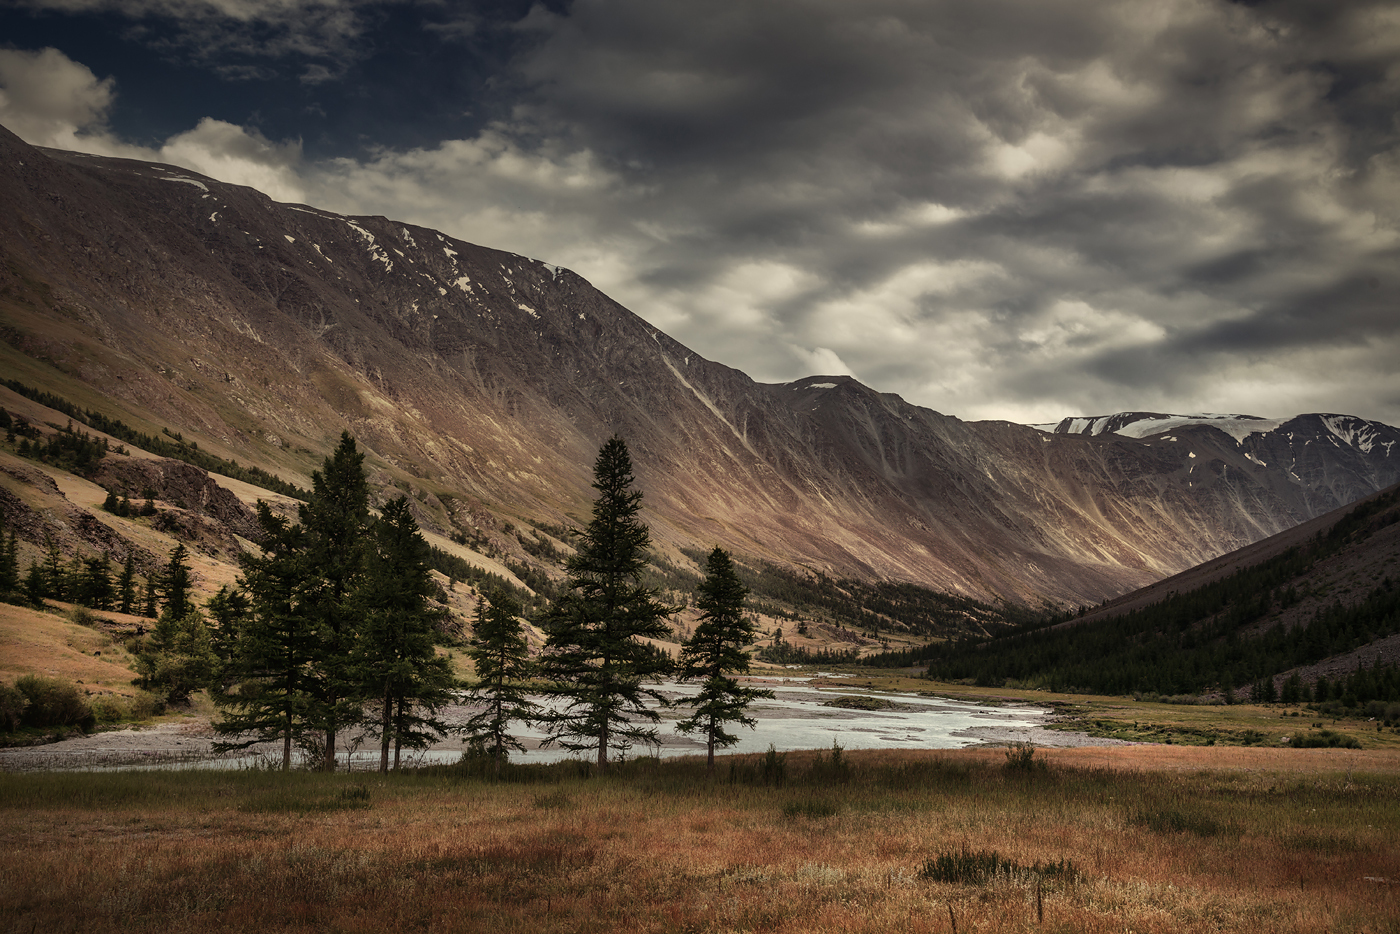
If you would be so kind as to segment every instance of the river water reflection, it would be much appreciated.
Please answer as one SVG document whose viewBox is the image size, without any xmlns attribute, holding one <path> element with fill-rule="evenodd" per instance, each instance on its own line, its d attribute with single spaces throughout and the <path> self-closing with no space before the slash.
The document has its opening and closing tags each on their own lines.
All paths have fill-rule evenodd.
<svg viewBox="0 0 1400 934">
<path fill-rule="evenodd" d="M 991 706 L 939 697 L 815 686 L 806 678 L 752 678 L 751 684 L 774 691 L 775 697 L 754 702 L 749 710 L 758 722 L 753 729 L 731 724 L 729 731 L 739 737 L 739 744 L 720 751 L 724 753 L 762 753 L 772 746 L 779 751 L 831 748 L 834 741 L 844 749 L 896 748 L 903 749 L 953 749 L 988 741 L 988 727 L 1011 731 L 1043 726 L 1050 710 L 1027 706 Z M 704 736 L 680 734 L 673 724 L 689 715 L 690 706 L 661 710 L 662 719 L 658 726 L 660 746 L 634 746 L 628 757 L 657 754 L 662 757 L 705 754 Z M 512 753 L 513 762 L 551 762 L 583 755 L 554 747 L 540 748 L 544 731 L 531 725 L 515 723 L 512 732 L 528 748 L 525 753 Z M 412 758 L 418 762 L 451 762 L 461 755 L 462 743 L 450 740 Z M 863 710 L 827 705 L 841 697 L 873 698 L 891 703 L 891 709 Z M 670 699 L 696 695 L 699 685 L 664 682 L 657 689 Z M 360 750 L 353 755 L 353 769 L 376 767 L 378 752 Z"/>
</svg>

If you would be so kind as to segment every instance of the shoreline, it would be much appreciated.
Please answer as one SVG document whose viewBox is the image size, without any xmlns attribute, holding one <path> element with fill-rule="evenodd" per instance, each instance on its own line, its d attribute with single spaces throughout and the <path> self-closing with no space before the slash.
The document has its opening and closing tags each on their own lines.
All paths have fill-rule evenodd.
<svg viewBox="0 0 1400 934">
<path fill-rule="evenodd" d="M 219 754 L 213 753 L 214 734 L 208 718 L 192 718 L 182 721 L 104 731 L 42 744 L 0 748 L 0 772 L 77 771 L 186 766 L 191 768 L 212 767 L 220 761 L 262 757 L 279 761 L 282 747 L 277 743 L 260 744 L 241 751 Z M 1095 738 L 1083 733 L 1054 730 L 1041 726 L 1006 726 L 987 724 L 956 731 L 952 735 L 969 740 L 963 749 L 1000 747 L 1028 742 L 1042 748 L 1145 745 L 1121 740 Z M 431 751 L 439 754 L 464 751 L 466 747 L 460 737 L 454 736 L 432 746 Z M 361 756 L 369 747 L 359 746 Z"/>
</svg>

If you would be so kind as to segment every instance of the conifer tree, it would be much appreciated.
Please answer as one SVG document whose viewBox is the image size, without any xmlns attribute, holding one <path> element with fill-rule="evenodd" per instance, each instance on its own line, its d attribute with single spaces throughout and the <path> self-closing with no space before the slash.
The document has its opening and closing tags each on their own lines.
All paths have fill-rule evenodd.
<svg viewBox="0 0 1400 934">
<path fill-rule="evenodd" d="M 138 683 L 145 689 L 164 695 L 167 702 L 177 705 L 186 704 L 193 693 L 208 686 L 214 676 L 217 664 L 209 633 L 202 614 L 191 606 L 183 617 L 169 612 L 162 613 L 152 632 L 136 655 L 136 669 L 139 675 Z"/>
<path fill-rule="evenodd" d="M 406 496 L 386 504 L 381 517 L 373 523 L 364 579 L 356 595 L 356 609 L 364 617 L 349 660 L 360 689 L 359 694 L 379 707 L 373 727 L 381 739 L 380 772 L 388 772 L 392 745 L 396 769 L 402 747 L 420 748 L 439 738 L 446 728 L 435 714 L 451 700 L 455 680 L 449 661 L 435 653 L 437 623 L 442 614 L 429 601 L 436 591 L 427 562 L 429 551 L 410 510 Z"/>
<path fill-rule="evenodd" d="M 90 557 L 82 559 L 81 572 L 77 579 L 72 596 L 73 602 L 98 610 L 110 609 L 113 596 L 109 557 L 105 551 L 101 557 Z"/>
<path fill-rule="evenodd" d="M 177 543 L 172 550 L 162 577 L 161 583 L 164 594 L 164 606 L 161 615 L 167 615 L 179 620 L 195 608 L 189 598 L 192 584 L 191 577 L 191 570 L 188 563 L 188 553 L 183 544 Z"/>
<path fill-rule="evenodd" d="M 250 610 L 225 673 L 234 689 L 215 698 L 224 717 L 213 726 L 226 739 L 214 744 L 218 751 L 242 749 L 260 742 L 279 740 L 283 743 L 282 769 L 290 769 L 292 747 L 315 729 L 309 721 L 314 703 L 314 664 L 324 650 L 320 632 L 302 605 L 307 568 L 305 530 L 272 513 L 266 503 L 258 502 L 257 517 L 262 534 L 261 555 L 243 555 L 241 586 L 248 596 Z"/>
<path fill-rule="evenodd" d="M 12 530 L 6 535 L 2 516 L 0 516 L 0 595 L 10 594 L 19 590 L 20 584 L 20 576 L 18 566 L 18 554 L 16 533 Z"/>
<path fill-rule="evenodd" d="M 743 613 L 748 590 L 738 579 L 729 555 L 717 546 L 708 556 L 706 576 L 698 586 L 696 604 L 701 613 L 695 632 L 684 644 L 680 660 L 680 677 L 684 680 L 703 679 L 700 692 L 694 697 L 680 702 L 695 707 L 692 716 L 676 724 L 681 732 L 702 732 L 707 739 L 707 768 L 713 772 L 715 748 L 734 745 L 739 738 L 725 730 L 726 723 L 736 722 L 753 728 L 757 720 L 746 715 L 747 706 L 755 699 L 775 697 L 772 691 L 740 686 L 732 674 L 747 674 L 751 661 L 746 650 L 757 639 L 757 628 Z"/>
<path fill-rule="evenodd" d="M 144 583 L 144 589 L 141 603 L 142 607 L 141 614 L 147 618 L 156 618 L 158 614 L 158 587 L 152 578 L 148 577 Z"/>
<path fill-rule="evenodd" d="M 615 436 L 603 445 L 595 462 L 593 487 L 598 491 L 589 525 L 580 535 L 576 553 L 567 560 L 568 579 L 565 593 L 550 610 L 545 623 L 548 633 L 545 652 L 540 659 L 541 672 L 562 702 L 562 708 L 539 718 L 548 728 L 544 745 L 556 744 L 570 751 L 595 751 L 599 768 L 607 768 L 609 750 L 628 751 L 636 742 L 655 743 L 657 730 L 634 721 L 659 721 L 659 714 L 645 706 L 645 698 L 665 703 L 658 691 L 642 685 L 669 672 L 669 659 L 642 639 L 669 636 L 667 620 L 676 609 L 659 602 L 654 591 L 640 584 L 650 539 L 648 527 L 638 518 L 642 493 L 633 490 L 632 463 L 624 440 Z"/>
<path fill-rule="evenodd" d="M 32 561 L 24 577 L 22 588 L 25 595 L 31 603 L 38 605 L 49 595 L 48 585 L 44 566 L 37 561 Z"/>
<path fill-rule="evenodd" d="M 117 598 L 119 611 L 126 614 L 132 613 L 136 603 L 135 576 L 134 553 L 129 550 L 117 583 Z"/>
<path fill-rule="evenodd" d="M 43 596 L 61 600 L 66 598 L 68 590 L 68 582 L 67 575 L 58 546 L 52 539 L 48 537 L 42 577 L 45 590 Z"/>
<path fill-rule="evenodd" d="M 305 531 L 307 574 L 303 609 L 319 629 L 323 650 L 315 667 L 316 707 L 314 715 L 324 734 L 324 769 L 334 771 L 337 731 L 361 717 L 353 675 L 346 667 L 356 639 L 357 619 L 352 604 L 363 573 L 365 533 L 369 522 L 369 490 L 363 465 L 364 455 L 358 451 L 353 436 L 343 431 L 337 450 L 324 461 L 322 469 L 313 473 L 313 488 L 309 501 L 299 507 L 299 520 Z"/>
<path fill-rule="evenodd" d="M 243 627 L 250 613 L 250 602 L 241 590 L 224 586 L 207 601 L 206 608 L 211 621 L 210 630 L 211 644 L 216 655 L 225 666 L 233 659 Z"/>
<path fill-rule="evenodd" d="M 473 635 L 468 653 L 476 668 L 477 682 L 470 692 L 472 698 L 485 704 L 485 708 L 468 720 L 463 729 L 474 744 L 479 743 L 493 761 L 497 776 L 511 749 L 524 752 L 524 746 L 509 732 L 510 721 L 531 721 L 538 706 L 527 698 L 524 684 L 534 675 L 535 667 L 529 658 L 528 643 L 520 620 L 521 606 L 498 588 L 478 603 Z"/>
</svg>

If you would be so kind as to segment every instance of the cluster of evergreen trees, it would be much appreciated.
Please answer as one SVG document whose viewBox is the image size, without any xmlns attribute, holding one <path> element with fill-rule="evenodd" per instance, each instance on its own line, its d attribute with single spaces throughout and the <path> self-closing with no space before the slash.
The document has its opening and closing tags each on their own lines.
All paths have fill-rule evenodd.
<svg viewBox="0 0 1400 934">
<path fill-rule="evenodd" d="M 76 556 L 66 560 L 58 546 L 50 538 L 41 559 L 32 560 L 24 574 L 19 570 L 17 533 L 13 530 L 7 530 L 0 515 L 0 601 L 38 606 L 48 599 L 63 600 L 96 610 L 109 610 L 155 618 L 161 607 L 161 596 L 165 586 L 159 573 L 143 581 L 137 575 L 133 554 L 129 553 L 120 570 L 115 570 L 106 551 L 99 556 Z M 184 555 L 183 546 L 179 546 L 180 555 Z"/>
<path fill-rule="evenodd" d="M 401 749 L 428 746 L 448 729 L 439 715 L 459 688 L 448 659 L 438 654 L 444 616 L 430 571 L 447 557 L 424 542 L 405 496 L 391 501 L 373 518 L 362 456 L 347 433 L 319 471 L 294 523 L 258 504 L 259 552 L 242 556 L 238 586 L 221 588 L 201 609 L 192 602 L 188 552 L 177 544 L 164 568 L 140 587 L 130 555 L 116 577 L 107 556 L 64 560 L 55 544 L 20 577 L 15 534 L 0 527 L 0 591 L 22 600 L 66 599 L 96 609 L 141 612 L 157 621 L 135 645 L 138 684 L 175 704 L 206 688 L 220 709 L 218 748 L 231 751 L 271 741 L 280 742 L 282 767 L 290 768 L 294 748 L 310 752 L 325 769 L 334 768 L 338 741 L 352 728 L 379 738 L 381 770 L 399 762 Z M 537 660 L 530 657 L 517 594 L 501 580 L 480 601 L 468 652 L 478 672 L 471 694 L 483 708 L 462 727 L 477 749 L 500 764 L 521 745 L 508 731 L 511 722 L 530 721 L 544 725 L 547 745 L 595 754 L 600 767 L 638 743 L 655 743 L 660 694 L 651 682 L 668 673 L 703 682 L 692 713 L 679 727 L 705 736 L 709 755 L 737 740 L 725 727 L 734 722 L 752 725 L 744 710 L 751 701 L 768 693 L 739 685 L 757 631 L 743 608 L 748 593 L 727 554 L 715 548 L 697 590 L 701 620 L 676 666 L 656 642 L 670 639 L 669 618 L 680 608 L 666 604 L 645 583 L 649 540 L 625 442 L 614 437 L 598 452 L 593 517 L 564 566 L 569 578 L 536 619 L 548 638 Z M 526 695 L 527 683 L 553 700 L 549 706 L 536 705 Z M 116 514 L 137 512 L 115 495 L 104 505 Z"/>
<path fill-rule="evenodd" d="M 259 502 L 257 517 L 262 536 L 260 554 L 244 554 L 238 592 L 221 592 L 220 606 L 209 608 L 217 620 L 218 638 L 215 699 L 223 714 L 215 726 L 223 750 L 242 749 L 259 742 L 280 741 L 283 767 L 289 768 L 294 746 L 319 756 L 325 769 L 334 769 L 338 738 L 350 727 L 365 727 L 381 741 L 381 769 L 387 770 L 391 748 L 396 762 L 403 747 L 418 748 L 434 740 L 444 728 L 436 714 L 450 701 L 455 682 L 448 660 L 436 654 L 440 616 L 428 563 L 428 550 L 404 496 L 385 504 L 378 518 L 371 518 L 363 458 L 352 437 L 344 433 L 336 450 L 313 476 L 313 489 L 294 524 Z"/>
<path fill-rule="evenodd" d="M 442 617 L 430 571 L 432 557 L 403 496 L 389 503 L 372 519 L 361 455 L 348 434 L 313 478 L 313 491 L 293 523 L 259 503 L 260 553 L 243 556 L 238 588 L 224 588 L 199 612 L 188 600 L 189 574 L 179 547 L 165 575 L 166 607 L 137 657 L 143 684 L 176 702 L 207 686 L 221 710 L 219 748 L 230 751 L 273 740 L 281 744 L 283 768 L 290 767 L 294 748 L 312 750 L 326 769 L 334 768 L 338 737 L 353 727 L 379 737 L 381 770 L 398 765 L 401 749 L 428 746 L 448 729 L 439 716 L 458 686 L 448 660 L 437 653 Z M 752 725 L 744 710 L 752 700 L 769 694 L 740 685 L 733 675 L 745 672 L 755 629 L 743 610 L 746 593 L 727 554 L 716 548 L 698 592 L 701 621 L 682 653 L 680 668 L 649 640 L 669 639 L 668 617 L 678 609 L 662 603 L 641 583 L 649 541 L 625 443 L 616 437 L 602 447 L 595 469 L 593 520 L 579 536 L 562 596 L 537 619 L 548 636 L 538 659 L 531 659 L 517 601 L 506 590 L 493 590 L 480 601 L 468 651 L 478 677 L 470 692 L 482 708 L 461 727 L 478 751 L 499 765 L 521 744 L 509 732 L 511 722 L 530 721 L 544 725 L 547 745 L 593 754 L 604 769 L 612 755 L 656 740 L 654 702 L 664 701 L 650 681 L 672 672 L 703 681 L 693 714 L 678 727 L 705 735 L 710 754 L 737 741 L 725 728 L 732 721 Z M 542 707 L 526 696 L 527 684 L 554 702 Z"/>
<path fill-rule="evenodd" d="M 600 768 L 606 768 L 612 750 L 624 753 L 635 745 L 656 743 L 657 708 L 666 701 L 649 682 L 671 673 L 702 681 L 699 695 L 684 701 L 696 709 L 676 727 L 705 735 L 712 769 L 714 750 L 738 741 L 725 730 L 728 723 L 753 724 L 744 712 L 752 699 L 772 694 L 740 685 L 733 676 L 749 671 L 748 648 L 757 634 L 743 607 L 748 591 L 739 581 L 728 555 L 717 547 L 707 559 L 707 574 L 698 589 L 699 626 L 683 646 L 678 672 L 670 657 L 647 640 L 669 639 L 667 619 L 680 609 L 659 602 L 656 590 L 643 585 L 650 531 L 639 517 L 642 494 L 635 490 L 629 451 L 620 437 L 605 442 L 595 462 L 593 487 L 598 491 L 589 525 L 578 536 L 576 553 L 566 561 L 568 579 L 562 594 L 540 621 L 548 636 L 537 668 L 557 706 L 537 712 L 531 717 L 546 728 L 546 743 L 577 752 L 593 752 Z"/>
</svg>

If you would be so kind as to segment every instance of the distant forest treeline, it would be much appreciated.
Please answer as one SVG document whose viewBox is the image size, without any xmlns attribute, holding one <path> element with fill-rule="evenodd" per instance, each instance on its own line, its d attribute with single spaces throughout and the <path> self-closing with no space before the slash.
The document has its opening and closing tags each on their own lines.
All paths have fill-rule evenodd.
<svg viewBox="0 0 1400 934">
<path fill-rule="evenodd" d="M 963 640 L 873 657 L 866 663 L 893 667 L 927 663 L 929 678 L 970 681 L 987 687 L 1012 685 L 1052 691 L 1103 694 L 1149 693 L 1168 696 L 1245 691 L 1255 700 L 1279 700 L 1274 680 L 1292 669 L 1320 662 L 1400 632 L 1400 586 L 1388 575 L 1350 606 L 1335 598 L 1287 630 L 1280 622 L 1258 631 L 1270 615 L 1322 594 L 1299 593 L 1300 581 L 1321 561 L 1400 520 L 1400 492 L 1394 491 L 1360 505 L 1326 533 L 1263 562 L 1186 593 L 1174 594 L 1151 606 L 1106 619 L 1038 626 L 992 640 Z M 1393 667 L 1383 665 L 1335 684 L 1305 685 L 1291 677 L 1282 687 L 1292 701 L 1338 699 L 1350 689 L 1356 702 L 1400 700 L 1400 681 Z"/>
</svg>

